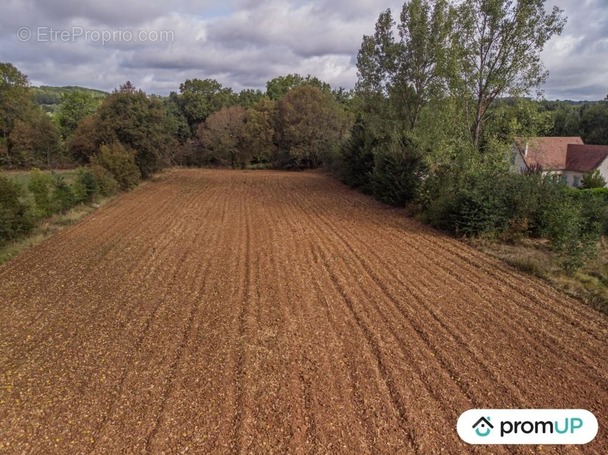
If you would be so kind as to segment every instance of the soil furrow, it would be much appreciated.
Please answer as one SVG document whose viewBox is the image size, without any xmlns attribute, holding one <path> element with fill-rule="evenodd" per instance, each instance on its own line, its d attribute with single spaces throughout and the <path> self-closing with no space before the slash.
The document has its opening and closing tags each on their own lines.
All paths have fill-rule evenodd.
<svg viewBox="0 0 608 455">
<path fill-rule="evenodd" d="M 451 453 L 603 453 L 608 443 L 608 378 L 607 317 L 548 286 L 423 225 L 317 172 L 173 170 L 121 197 L 6 264 L 0 270 L 0 454 L 152 453 L 334 453 L 338 454 Z M 597 416 L 601 430 L 595 440 L 586 446 L 470 446 L 459 440 L 455 428 L 459 413 L 473 408 L 586 408 Z"/>
<path fill-rule="evenodd" d="M 561 342 L 561 346 L 553 336 L 546 335 L 543 345 L 544 349 L 548 349 L 555 353 L 557 359 L 564 355 L 564 346 Z M 600 367 L 589 368 L 590 363 L 581 361 L 578 368 L 582 368 L 588 371 L 595 380 L 601 382 L 606 380 L 602 377 L 606 375 L 600 372 Z M 382 250 L 383 244 L 376 245 L 376 250 L 372 250 L 362 242 L 358 245 L 363 249 L 367 250 L 365 257 L 367 258 L 365 262 L 369 259 L 380 256 L 378 252 Z M 374 281 L 379 284 L 395 303 L 399 306 L 394 294 L 388 291 L 386 287 L 382 282 L 386 280 L 379 279 L 376 275 L 374 277 Z M 419 282 L 426 283 L 425 290 L 432 289 L 434 286 L 428 286 L 434 275 L 428 272 L 427 276 L 431 279 L 420 277 L 422 278 Z M 433 316 L 437 322 L 441 323 L 441 320 L 437 317 L 437 313 L 431 308 L 420 307 L 421 311 L 429 311 Z M 462 337 L 458 335 L 459 329 L 452 329 L 451 331 L 455 338 L 459 340 L 463 345 Z M 476 356 L 480 365 L 484 365 L 484 358 L 487 363 L 487 355 Z M 505 316 L 500 312 L 494 312 L 496 313 L 492 316 L 497 319 L 502 319 L 506 320 Z M 396 265 L 388 269 L 394 276 L 394 271 L 403 268 Z M 366 266 L 366 270 L 374 276 L 373 267 Z M 486 327 L 476 327 L 477 333 L 484 333 L 481 331 L 488 328 Z M 540 343 L 534 338 L 531 342 L 540 348 Z M 521 333 L 516 334 L 511 337 L 515 340 L 521 337 Z M 424 298 L 418 300 L 420 301 L 428 301 L 433 296 L 428 296 Z M 471 285 L 475 288 L 478 288 L 476 282 L 471 281 Z M 443 268 L 441 269 L 449 270 L 449 275 L 453 274 L 451 268 Z M 466 273 L 463 278 L 468 281 L 471 280 Z M 578 355 L 573 353 L 571 355 L 573 359 L 577 359 Z M 461 305 L 466 305 L 467 301 L 463 301 Z M 509 396 L 513 397 L 513 389 L 509 395 Z M 527 341 L 528 349 L 531 341 Z M 424 333 L 419 329 L 417 329 L 419 333 Z M 390 285 L 393 281 L 386 282 Z M 333 232 L 337 232 L 333 229 L 329 229 Z M 375 270 L 379 270 L 376 264 Z M 455 295 L 456 300 L 460 298 Z M 348 230 L 343 230 L 343 232 L 348 232 Z M 413 286 L 410 286 L 410 290 L 412 290 Z M 489 311 L 494 311 L 490 307 Z M 444 328 L 447 325 L 443 324 Z M 459 332 L 462 332 L 462 327 Z M 388 257 L 390 261 L 392 258 Z M 387 255 L 383 256 L 387 258 Z M 455 285 L 457 282 L 455 279 Z M 481 280 L 477 281 L 481 283 Z M 496 362 L 496 359 L 492 360 Z M 484 366 L 487 371 L 488 369 Z M 436 263 L 435 263 L 437 265 L 441 265 Z M 344 242 L 343 237 L 342 240 Z"/>
</svg>

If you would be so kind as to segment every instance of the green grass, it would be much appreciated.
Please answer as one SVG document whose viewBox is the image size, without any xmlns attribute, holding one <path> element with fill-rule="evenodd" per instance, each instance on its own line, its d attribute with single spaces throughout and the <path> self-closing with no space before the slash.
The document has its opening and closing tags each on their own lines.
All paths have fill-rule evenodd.
<svg viewBox="0 0 608 455">
<path fill-rule="evenodd" d="M 37 220 L 37 225 L 29 234 L 0 246 L 0 264 L 8 261 L 27 249 L 40 243 L 57 231 L 65 227 L 75 223 L 93 211 L 107 200 L 100 201 L 95 198 L 95 204 L 80 204 L 65 212 L 56 214 L 45 219 Z M 35 210 L 34 195 L 28 189 L 32 171 L 0 171 L 0 176 L 4 177 L 18 184 L 23 190 L 22 195 L 23 199 Z M 66 182 L 71 185 L 76 181 L 78 175 L 79 169 L 70 169 L 68 170 L 58 170 L 40 171 L 46 174 L 59 174 L 63 176 Z"/>
<path fill-rule="evenodd" d="M 24 170 L 12 171 L 0 170 L 0 176 L 5 178 L 19 185 L 23 191 L 23 199 L 30 205 L 35 205 L 33 195 L 28 188 L 32 171 L 30 170 Z M 67 184 L 71 184 L 75 181 L 80 168 L 75 169 L 61 170 L 49 170 L 39 171 L 45 174 L 59 174 L 63 176 Z"/>
<path fill-rule="evenodd" d="M 523 272 L 540 277 L 545 277 L 546 273 L 543 268 L 540 262 L 530 258 L 520 258 L 515 257 L 511 258 L 504 258 L 503 260 L 515 268 Z"/>
<path fill-rule="evenodd" d="M 547 242 L 542 240 L 524 239 L 507 244 L 503 242 L 484 239 L 470 239 L 468 242 L 480 250 L 503 261 L 520 271 L 540 278 L 569 295 L 582 301 L 608 315 L 608 239 L 603 238 L 599 244 L 597 257 L 589 261 L 579 270 L 571 274 L 566 273 L 559 265 L 562 259 L 555 252 L 551 251 Z"/>
<path fill-rule="evenodd" d="M 30 180 L 31 171 L 0 171 L 0 176 L 4 177 L 20 185 L 23 189 L 27 190 L 28 185 Z M 71 169 L 67 170 L 46 170 L 40 172 L 47 174 L 59 174 L 63 176 L 68 184 L 73 183 L 78 173 L 79 169 Z"/>
<path fill-rule="evenodd" d="M 101 206 L 108 202 L 113 198 L 108 198 L 93 204 L 81 204 L 74 207 L 65 213 L 55 215 L 45 220 L 28 235 L 24 237 L 8 243 L 0 247 L 0 265 L 12 259 L 28 249 L 41 243 L 52 235 L 68 226 L 75 224 Z"/>
</svg>

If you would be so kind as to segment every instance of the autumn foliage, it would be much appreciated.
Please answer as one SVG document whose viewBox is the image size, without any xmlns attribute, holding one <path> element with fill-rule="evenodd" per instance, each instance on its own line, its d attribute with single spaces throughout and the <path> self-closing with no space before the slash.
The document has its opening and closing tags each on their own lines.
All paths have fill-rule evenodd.
<svg viewBox="0 0 608 455">
<path fill-rule="evenodd" d="M 210 115 L 205 122 L 200 124 L 198 128 L 198 136 L 202 143 L 204 148 L 203 152 L 208 163 L 218 165 L 228 165 L 234 168 L 244 167 L 251 158 L 243 146 L 244 129 L 246 114 L 245 109 L 239 106 L 225 107 Z"/>
</svg>

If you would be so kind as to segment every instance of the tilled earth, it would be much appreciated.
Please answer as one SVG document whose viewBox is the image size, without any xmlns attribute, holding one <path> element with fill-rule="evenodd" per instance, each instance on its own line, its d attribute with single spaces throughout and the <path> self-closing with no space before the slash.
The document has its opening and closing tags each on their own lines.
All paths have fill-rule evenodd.
<svg viewBox="0 0 608 455">
<path fill-rule="evenodd" d="M 606 317 L 543 284 L 358 193 L 321 174 L 192 170 L 176 170 L 138 188 L 0 268 L 0 454 L 273 453 L 416 454 L 456 453 L 606 453 L 608 446 L 608 326 Z M 459 440 L 455 429 L 458 416 L 469 408 L 583 408 L 596 414 L 601 430 L 593 443 L 580 447 L 469 446 Z"/>
</svg>

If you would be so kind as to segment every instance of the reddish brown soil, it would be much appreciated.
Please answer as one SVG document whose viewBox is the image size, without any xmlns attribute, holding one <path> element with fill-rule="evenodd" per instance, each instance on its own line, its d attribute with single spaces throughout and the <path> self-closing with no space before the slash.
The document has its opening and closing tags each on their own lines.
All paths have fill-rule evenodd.
<svg viewBox="0 0 608 455">
<path fill-rule="evenodd" d="M 608 318 L 542 283 L 351 190 L 321 174 L 174 170 L 126 195 L 0 268 L 0 453 L 78 454 L 83 453 L 342 453 L 346 454 L 447 453 L 603 453 L 608 447 Z M 455 430 L 458 415 L 469 408 L 584 408 L 597 415 L 601 430 L 595 441 L 584 447 L 472 447 L 460 442 Z"/>
</svg>

